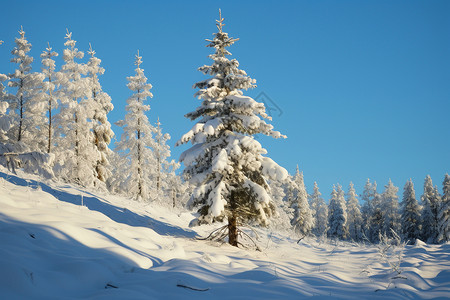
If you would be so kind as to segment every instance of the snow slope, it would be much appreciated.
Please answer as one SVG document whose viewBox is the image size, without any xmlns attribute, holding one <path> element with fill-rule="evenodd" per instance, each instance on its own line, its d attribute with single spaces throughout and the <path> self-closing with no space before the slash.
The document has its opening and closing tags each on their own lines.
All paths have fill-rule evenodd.
<svg viewBox="0 0 450 300">
<path fill-rule="evenodd" d="M 304 240 L 297 244 L 296 239 L 258 229 L 260 251 L 232 247 L 195 239 L 200 236 L 205 236 L 218 225 L 189 228 L 188 224 L 194 216 L 190 213 L 133 201 L 121 197 L 94 193 L 70 185 L 43 181 L 30 175 L 12 175 L 0 166 L 0 299 L 279 299 L 313 298 L 318 299 L 450 299 L 450 244 L 428 245 L 421 243 L 405 247 L 399 274 L 393 272 L 374 246 L 354 245 L 347 243 L 323 242 L 313 239 Z"/>
</svg>

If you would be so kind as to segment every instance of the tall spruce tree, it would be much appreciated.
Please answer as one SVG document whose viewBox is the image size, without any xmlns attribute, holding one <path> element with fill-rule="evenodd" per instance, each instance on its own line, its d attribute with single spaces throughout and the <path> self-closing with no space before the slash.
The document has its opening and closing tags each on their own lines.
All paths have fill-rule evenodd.
<svg viewBox="0 0 450 300">
<path fill-rule="evenodd" d="M 390 179 L 389 180 L 388 185 L 385 186 L 385 189 L 382 195 L 382 214 L 383 218 L 382 229 L 382 233 L 384 233 L 388 236 L 393 236 L 392 229 L 396 234 L 400 233 L 400 216 L 398 206 L 398 187 L 395 187 Z"/>
<path fill-rule="evenodd" d="M 22 27 L 19 32 L 20 37 L 15 39 L 16 45 L 12 51 L 13 58 L 10 60 L 17 65 L 17 69 L 9 75 L 10 79 L 8 85 L 13 88 L 16 88 L 16 94 L 9 98 L 9 110 L 12 120 L 12 127 L 9 131 L 10 139 L 12 141 L 22 142 L 33 150 L 37 150 L 36 142 L 39 136 L 38 132 L 39 120 L 42 115 L 42 106 L 40 102 L 39 92 L 44 78 L 44 74 L 31 72 L 33 59 L 28 53 L 31 49 L 31 45 L 25 36 L 25 32 Z"/>
<path fill-rule="evenodd" d="M 7 114 L 7 110 L 9 106 L 8 100 L 9 96 L 3 84 L 3 82 L 5 82 L 9 79 L 7 75 L 3 74 L 0 73 L 0 143 L 7 143 L 8 139 L 7 133 L 9 130 L 11 125 L 10 118 Z M 0 45 L 2 45 L 4 41 L 0 40 Z"/>
<path fill-rule="evenodd" d="M 403 197 L 401 205 L 401 224 L 403 239 L 413 242 L 420 237 L 421 231 L 421 209 L 415 195 L 414 184 L 410 178 L 406 183 L 404 187 Z"/>
<path fill-rule="evenodd" d="M 424 186 L 424 190 L 423 194 L 421 198 L 423 208 L 422 213 L 422 239 L 429 243 L 437 243 L 438 227 L 438 211 L 440 207 L 440 198 L 436 188 L 433 185 L 431 177 L 428 174 L 425 179 Z"/>
<path fill-rule="evenodd" d="M 155 156 L 152 149 L 156 146 L 152 135 L 154 128 L 150 123 L 145 113 L 150 110 L 150 106 L 143 103 L 150 97 L 151 99 L 153 95 L 150 91 L 152 85 L 147 82 L 147 78 L 144 74 L 144 69 L 141 68 L 142 58 L 138 53 L 136 56 L 135 63 L 136 67 L 134 76 L 127 77 L 128 82 L 127 86 L 134 93 L 128 98 L 126 109 L 127 113 L 124 120 L 119 121 L 115 124 L 123 128 L 123 133 L 120 140 L 117 144 L 116 150 L 120 153 L 122 158 L 126 161 L 123 165 L 126 169 L 120 171 L 127 175 L 123 177 L 126 182 L 118 183 L 127 190 L 128 195 L 133 197 L 137 200 L 150 200 L 150 194 L 154 193 L 153 183 L 155 178 L 151 175 L 156 162 Z"/>
<path fill-rule="evenodd" d="M 196 125 L 180 139 L 178 145 L 191 142 L 194 146 L 182 153 L 180 159 L 185 165 L 184 173 L 196 187 L 189 203 L 189 207 L 198 207 L 200 215 L 191 225 L 209 223 L 218 220 L 228 219 L 228 242 L 234 246 L 238 246 L 238 225 L 254 221 L 262 225 L 267 225 L 274 209 L 268 192 L 269 188 L 266 179 L 282 180 L 288 176 L 287 171 L 279 166 L 271 159 L 263 156 L 267 152 L 252 135 L 262 134 L 276 138 L 285 137 L 273 130 L 273 126 L 266 123 L 263 119 L 271 119 L 266 113 L 264 105 L 249 97 L 244 96 L 242 91 L 255 87 L 255 81 L 248 76 L 245 71 L 239 69 L 238 60 L 226 58 L 232 54 L 226 49 L 239 39 L 230 38 L 223 30 L 223 19 L 220 14 L 217 24 L 218 31 L 207 46 L 215 49 L 215 53 L 209 56 L 213 61 L 212 65 L 201 66 L 199 70 L 212 78 L 195 83 L 193 87 L 199 89 L 196 94 L 203 103 L 195 110 L 185 116 L 192 120 L 199 119 Z"/>
<path fill-rule="evenodd" d="M 294 215 L 291 221 L 291 225 L 293 226 L 295 231 L 304 236 L 308 235 L 311 231 L 314 225 L 314 221 L 308 201 L 308 195 L 304 184 L 303 173 L 299 171 L 298 167 L 297 165 L 296 175 L 295 173 L 294 180 L 296 188 L 296 196 L 293 203 Z"/>
<path fill-rule="evenodd" d="M 88 53 L 90 56 L 87 66 L 88 74 L 88 87 L 91 92 L 90 98 L 91 108 L 89 111 L 89 116 L 93 122 L 93 126 L 92 130 L 94 135 L 93 140 L 94 146 L 98 153 L 98 158 L 94 166 L 97 175 L 97 179 L 104 183 L 111 174 L 109 162 L 109 156 L 111 155 L 111 151 L 109 145 L 115 133 L 112 131 L 110 122 L 108 121 L 107 114 L 112 111 L 114 107 L 111 102 L 111 98 L 107 93 L 103 91 L 98 76 L 104 74 L 105 70 L 104 68 L 100 67 L 101 60 L 94 55 L 96 54 L 91 45 Z"/>
<path fill-rule="evenodd" d="M 54 94 L 56 86 L 55 83 L 58 77 L 58 72 L 54 71 L 56 70 L 55 63 L 53 57 L 59 56 L 57 52 L 53 51 L 49 44 L 45 51 L 41 54 L 42 72 L 46 78 L 43 83 L 42 96 L 47 112 L 47 119 L 46 150 L 47 154 L 52 152 L 54 129 L 53 118 L 53 111 L 58 108 L 58 103 L 57 99 Z"/>
<path fill-rule="evenodd" d="M 315 235 L 319 237 L 327 233 L 328 227 L 328 207 L 325 202 L 321 195 L 317 182 L 314 182 L 313 192 L 310 196 L 310 205 L 312 212 L 314 221 L 314 225 L 312 231 Z"/>
<path fill-rule="evenodd" d="M 450 178 L 449 174 L 446 174 L 443 183 L 443 194 L 441 199 L 442 203 L 438 215 L 438 242 L 446 242 L 450 241 Z"/>
<path fill-rule="evenodd" d="M 353 240 L 358 241 L 362 240 L 362 228 L 363 222 L 361 213 L 360 209 L 360 205 L 357 198 L 357 195 L 352 182 L 350 182 L 349 187 L 347 194 L 347 222 L 348 226 L 349 238 Z"/>
<path fill-rule="evenodd" d="M 84 57 L 84 53 L 76 48 L 76 41 L 72 39 L 72 33 L 67 30 L 65 46 L 67 47 L 63 52 L 63 57 L 64 63 L 61 68 L 61 75 L 58 82 L 60 85 L 58 92 L 58 96 L 61 102 L 59 114 L 54 118 L 58 125 L 55 131 L 56 135 L 55 138 L 57 145 L 57 162 L 55 168 L 57 174 L 66 180 L 85 186 L 93 186 L 96 180 L 97 176 L 94 166 L 95 162 L 99 159 L 99 155 L 93 144 L 92 120 L 89 116 L 92 110 L 92 101 L 90 96 L 89 81 L 85 76 L 87 73 L 87 68 L 86 64 L 77 62 Z"/>
<path fill-rule="evenodd" d="M 328 236 L 332 238 L 343 239 L 341 240 L 348 238 L 347 219 L 347 212 L 345 200 L 343 191 L 340 185 L 336 185 L 338 186 L 333 186 L 328 212 Z"/>
</svg>

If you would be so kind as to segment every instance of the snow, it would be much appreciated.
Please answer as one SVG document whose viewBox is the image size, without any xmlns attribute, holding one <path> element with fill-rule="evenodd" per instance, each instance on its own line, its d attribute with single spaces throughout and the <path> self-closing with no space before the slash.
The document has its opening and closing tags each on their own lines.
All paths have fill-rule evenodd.
<svg viewBox="0 0 450 300">
<path fill-rule="evenodd" d="M 429 245 L 417 240 L 415 245 L 405 245 L 399 276 L 391 270 L 385 258 L 380 257 L 376 246 L 307 238 L 298 243 L 294 237 L 272 233 L 268 230 L 256 228 L 259 237 L 257 241 L 261 251 L 240 248 L 195 239 L 207 236 L 212 230 L 223 225 L 218 224 L 189 228 L 188 224 L 194 217 L 192 213 L 182 210 L 166 208 L 121 197 L 98 193 L 68 184 L 41 180 L 35 175 L 25 175 L 19 170 L 16 176 L 0 166 L 0 299 L 251 299 L 298 299 L 304 297 L 325 299 L 448 299 L 450 295 L 450 244 Z"/>
</svg>

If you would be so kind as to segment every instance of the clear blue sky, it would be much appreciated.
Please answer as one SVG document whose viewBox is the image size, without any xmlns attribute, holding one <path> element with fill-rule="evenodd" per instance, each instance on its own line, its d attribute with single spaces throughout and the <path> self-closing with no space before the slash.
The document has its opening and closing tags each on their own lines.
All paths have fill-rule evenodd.
<svg viewBox="0 0 450 300">
<path fill-rule="evenodd" d="M 216 31 L 215 22 L 221 7 L 229 35 L 240 39 L 230 50 L 243 69 L 257 81 L 258 87 L 245 94 L 256 98 L 262 91 L 271 99 L 273 126 L 288 136 L 286 140 L 260 139 L 273 159 L 293 174 L 297 163 L 303 171 L 308 192 L 312 191 L 313 182 L 317 181 L 324 196 L 328 200 L 332 184 L 339 183 L 346 189 L 351 180 L 360 194 L 367 178 L 377 181 L 381 192 L 390 177 L 401 190 L 407 179 L 413 178 L 418 196 L 422 194 L 423 180 L 428 173 L 440 188 L 446 172 L 450 171 L 450 1 L 244 1 L 80 1 L 1 1 L 0 39 L 6 41 L 0 48 L 0 72 L 7 73 L 14 67 L 9 61 L 14 39 L 21 24 L 33 46 L 31 54 L 36 58 L 35 69 L 40 65 L 39 55 L 49 41 L 57 52 L 62 52 L 66 27 L 71 31 L 79 49 L 86 51 L 90 41 L 107 72 L 100 80 L 104 89 L 112 98 L 115 109 L 110 115 L 111 123 L 123 118 L 125 103 L 130 93 L 126 86 L 126 77 L 134 73 L 134 55 L 138 48 L 143 57 L 145 73 L 154 87 L 149 116 L 152 122 L 159 116 L 164 128 L 172 136 L 171 147 L 194 123 L 182 117 L 201 103 L 193 97 L 192 83 L 205 78 L 196 68 L 211 61 L 206 56 L 211 53 L 204 40 Z M 176 159 L 187 147 L 171 148 Z"/>
</svg>

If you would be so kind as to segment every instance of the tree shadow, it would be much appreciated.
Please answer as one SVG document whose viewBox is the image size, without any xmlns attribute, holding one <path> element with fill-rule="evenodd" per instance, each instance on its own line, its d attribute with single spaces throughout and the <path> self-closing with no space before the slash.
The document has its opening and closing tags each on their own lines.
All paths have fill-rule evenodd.
<svg viewBox="0 0 450 300">
<path fill-rule="evenodd" d="M 150 228 L 160 235 L 165 235 L 186 238 L 194 238 L 197 236 L 196 232 L 190 230 L 186 230 L 180 227 L 169 224 L 144 215 L 139 214 L 122 207 L 119 207 L 110 203 L 106 199 L 98 197 L 91 193 L 79 189 L 80 193 L 92 195 L 90 196 L 81 196 L 81 194 L 76 194 L 70 193 L 59 188 L 55 188 L 39 181 L 28 179 L 26 180 L 17 176 L 0 172 L 0 177 L 16 185 L 33 188 L 34 187 L 40 186 L 43 191 L 50 194 L 60 201 L 66 202 L 76 205 L 81 205 L 83 199 L 83 205 L 90 210 L 100 212 L 115 222 L 125 224 L 136 227 L 145 227 Z"/>
</svg>

